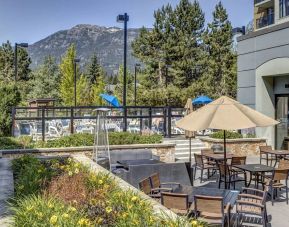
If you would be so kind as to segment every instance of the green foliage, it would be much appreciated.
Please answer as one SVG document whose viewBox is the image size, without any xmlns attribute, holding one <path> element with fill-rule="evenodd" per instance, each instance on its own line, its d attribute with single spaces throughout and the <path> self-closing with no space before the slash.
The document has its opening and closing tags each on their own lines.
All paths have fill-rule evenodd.
<svg viewBox="0 0 289 227">
<path fill-rule="evenodd" d="M 12 166 L 13 172 L 15 176 L 15 197 L 21 197 L 26 196 L 32 194 L 38 194 L 44 186 L 47 181 L 49 181 L 54 174 L 53 170 L 44 166 L 38 159 L 30 155 L 25 155 L 18 159 L 14 159 L 12 162 Z"/>
<path fill-rule="evenodd" d="M 0 98 L 1 96 L 0 103 L 0 136 L 6 136 L 11 135 L 12 121 L 11 112 L 12 114 L 12 107 L 17 106 L 19 103 L 21 98 L 20 97 L 20 93 L 17 87 L 12 83 L 6 83 L 0 82 Z"/>
<path fill-rule="evenodd" d="M 25 149 L 26 148 L 31 147 L 31 145 L 33 142 L 32 137 L 30 136 L 21 136 L 17 138 L 17 141 L 20 145 L 21 143 L 21 148 Z"/>
<path fill-rule="evenodd" d="M 5 149 L 19 149 L 23 147 L 21 145 L 16 138 L 12 137 L 0 137 L 0 150 Z"/>
<path fill-rule="evenodd" d="M 59 89 L 60 77 L 58 65 L 57 65 L 55 60 L 56 59 L 51 56 L 47 56 L 44 60 L 43 64 L 36 69 L 36 70 L 32 72 L 32 78 L 34 78 L 30 81 L 31 85 L 31 91 L 29 94 L 29 98 L 54 98 L 58 99 L 59 97 Z"/>
<path fill-rule="evenodd" d="M 226 139 L 236 139 L 243 138 L 242 134 L 238 133 L 239 132 L 226 131 Z M 223 131 L 220 131 L 216 132 L 210 135 L 211 138 L 220 139 L 224 139 L 224 133 Z"/>
<path fill-rule="evenodd" d="M 38 195 L 31 195 L 17 201 L 16 205 L 12 208 L 14 219 L 14 227 L 22 227 L 27 226 L 32 227 L 43 226 L 41 227 L 61 226 L 65 227 L 74 226 L 92 226 L 89 220 L 86 216 L 82 211 L 76 210 L 73 206 L 63 204 L 63 202 L 57 200 L 51 197 L 47 197 Z"/>
</svg>

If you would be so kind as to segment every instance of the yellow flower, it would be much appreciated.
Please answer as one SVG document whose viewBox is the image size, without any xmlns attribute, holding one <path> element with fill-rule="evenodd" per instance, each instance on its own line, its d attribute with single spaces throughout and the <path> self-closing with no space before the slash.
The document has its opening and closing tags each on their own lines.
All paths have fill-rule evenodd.
<svg viewBox="0 0 289 227">
<path fill-rule="evenodd" d="M 78 221 L 78 225 L 89 225 L 89 220 L 84 218 L 82 218 Z"/>
<path fill-rule="evenodd" d="M 107 207 L 106 210 L 107 213 L 111 213 L 112 212 L 112 208 L 111 207 Z"/>
<path fill-rule="evenodd" d="M 49 202 L 48 204 L 48 208 L 53 208 L 53 204 Z"/>
<path fill-rule="evenodd" d="M 70 176 L 74 175 L 73 174 L 72 171 L 69 171 L 68 174 Z"/>
<path fill-rule="evenodd" d="M 73 212 L 77 211 L 76 210 L 76 208 L 72 207 L 70 207 L 69 210 Z"/>
<path fill-rule="evenodd" d="M 98 183 L 98 184 L 102 185 L 103 184 L 103 180 L 99 180 Z"/>
<path fill-rule="evenodd" d="M 50 222 L 52 225 L 56 224 L 56 223 L 58 219 L 59 218 L 55 215 L 53 215 L 52 217 L 51 215 Z"/>
<path fill-rule="evenodd" d="M 74 172 L 76 173 L 74 174 L 78 174 L 79 173 L 79 169 L 77 167 Z"/>
<path fill-rule="evenodd" d="M 123 213 L 122 217 L 125 218 L 129 215 L 127 213 Z"/>
<path fill-rule="evenodd" d="M 133 196 L 131 199 L 132 202 L 134 202 L 138 200 L 138 197 L 137 196 Z"/>
<path fill-rule="evenodd" d="M 39 216 L 37 217 L 42 218 L 43 216 L 42 212 L 40 212 L 36 214 Z"/>
<path fill-rule="evenodd" d="M 103 218 L 99 217 L 97 220 L 97 223 L 100 224 L 103 222 Z"/>
<path fill-rule="evenodd" d="M 193 227 L 197 225 L 198 223 L 199 222 L 195 220 L 194 219 L 191 223 Z"/>
<path fill-rule="evenodd" d="M 66 213 L 65 212 L 62 216 L 62 217 L 67 218 L 70 216 Z"/>
</svg>

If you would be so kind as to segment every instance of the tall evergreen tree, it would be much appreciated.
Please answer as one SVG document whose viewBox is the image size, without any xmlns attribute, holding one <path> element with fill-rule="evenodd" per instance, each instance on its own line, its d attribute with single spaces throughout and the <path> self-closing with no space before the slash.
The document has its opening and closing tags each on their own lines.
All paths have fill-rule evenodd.
<svg viewBox="0 0 289 227">
<path fill-rule="evenodd" d="M 60 81 L 59 68 L 55 60 L 56 59 L 51 56 L 46 56 L 43 63 L 38 69 L 36 69 L 32 74 L 33 79 L 31 81 L 32 86 L 32 90 L 30 94 L 29 95 L 30 98 L 59 98 L 59 86 Z"/>
<path fill-rule="evenodd" d="M 216 6 L 215 10 L 213 13 L 213 22 L 208 24 L 208 28 L 204 37 L 204 41 L 206 45 L 208 50 L 207 61 L 207 68 L 206 73 L 204 79 L 204 83 L 207 89 L 208 94 L 209 94 L 213 97 L 218 97 L 224 95 L 235 97 L 236 95 L 237 80 L 236 63 L 236 54 L 233 50 L 233 38 L 232 27 L 231 23 L 228 19 L 228 14 L 220 1 Z"/>
</svg>

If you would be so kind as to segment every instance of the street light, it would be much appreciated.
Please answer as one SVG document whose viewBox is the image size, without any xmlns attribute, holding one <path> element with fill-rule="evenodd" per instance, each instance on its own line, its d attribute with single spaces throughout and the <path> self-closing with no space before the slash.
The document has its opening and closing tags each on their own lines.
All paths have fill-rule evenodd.
<svg viewBox="0 0 289 227">
<path fill-rule="evenodd" d="M 18 75 L 18 46 L 23 48 L 27 48 L 28 47 L 28 43 L 15 43 L 14 54 L 14 68 L 15 66 L 14 73 L 14 77 L 15 83 Z"/>
<path fill-rule="evenodd" d="M 80 61 L 80 59 L 74 59 L 74 105 L 76 108 L 77 102 L 77 97 L 76 93 L 77 85 L 76 87 L 77 83 L 77 63 L 81 62 Z"/>
<path fill-rule="evenodd" d="M 126 102 L 126 83 L 127 65 L 127 22 L 129 21 L 129 17 L 126 12 L 125 14 L 117 16 L 117 22 L 124 23 L 124 58 L 123 62 L 124 68 L 123 83 L 123 98 L 124 116 L 124 131 L 128 130 L 127 129 L 127 119 Z"/>
<path fill-rule="evenodd" d="M 136 80 L 137 76 L 137 71 L 140 67 L 141 65 L 138 63 L 135 64 L 135 68 L 134 83 L 134 103 L 135 107 L 137 102 L 136 101 L 137 91 L 136 93 L 137 83 L 137 78 Z"/>
</svg>

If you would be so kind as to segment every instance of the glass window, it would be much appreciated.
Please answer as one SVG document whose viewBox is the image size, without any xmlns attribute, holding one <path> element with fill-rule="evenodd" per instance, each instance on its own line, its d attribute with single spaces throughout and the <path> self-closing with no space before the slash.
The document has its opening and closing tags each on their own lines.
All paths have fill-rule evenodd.
<svg viewBox="0 0 289 227">
<path fill-rule="evenodd" d="M 289 0 L 279 0 L 280 17 L 281 18 L 287 16 L 289 16 Z"/>
</svg>

